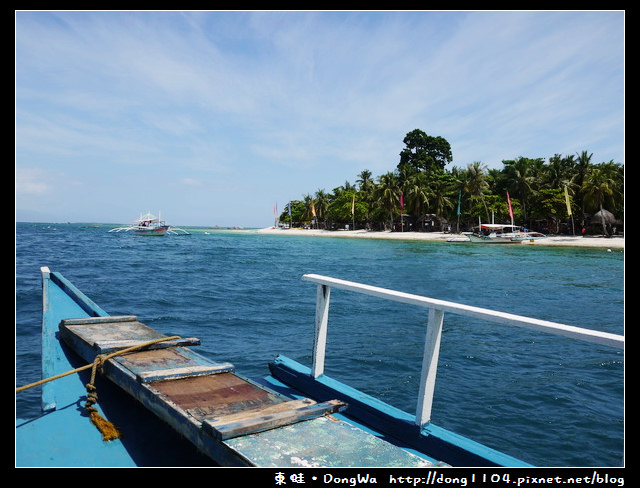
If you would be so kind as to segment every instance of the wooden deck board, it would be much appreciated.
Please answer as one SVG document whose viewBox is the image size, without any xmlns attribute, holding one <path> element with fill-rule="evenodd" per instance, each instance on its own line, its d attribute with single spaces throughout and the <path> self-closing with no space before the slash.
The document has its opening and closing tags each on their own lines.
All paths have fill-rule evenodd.
<svg viewBox="0 0 640 488">
<path fill-rule="evenodd" d="M 138 377 L 139 381 L 146 382 L 208 374 L 214 374 L 233 370 L 233 365 L 229 363 L 218 363 L 206 360 L 199 355 L 195 356 L 188 348 L 175 348 L 155 349 L 136 352 L 113 358 Z"/>
<path fill-rule="evenodd" d="M 135 316 L 127 316 L 123 317 L 104 317 L 81 319 L 72 319 L 62 320 L 61 329 L 67 329 L 74 332 L 77 336 L 92 345 L 98 344 L 103 341 L 108 342 L 116 340 L 130 340 L 134 339 L 142 341 L 148 341 L 162 338 L 163 334 L 139 322 Z"/>
<path fill-rule="evenodd" d="M 347 405 L 336 400 L 320 403 L 308 399 L 288 401 L 258 409 L 248 410 L 215 418 L 203 420 L 203 428 L 219 440 L 223 440 L 255 433 L 307 420 L 338 411 Z"/>
<path fill-rule="evenodd" d="M 285 401 L 281 396 L 259 387 L 232 373 L 221 373 L 219 374 L 187 378 L 176 380 L 153 383 L 151 387 L 168 400 L 188 412 L 200 421 L 208 417 L 214 417 L 232 414 L 251 409 L 257 409 Z"/>
<path fill-rule="evenodd" d="M 415 467 L 444 466 L 438 463 L 432 463 L 346 422 L 330 416 L 323 416 L 313 419 L 254 434 L 229 439 L 224 442 L 259 466 L 268 467 L 321 467 L 328 466 L 351 467 L 373 467 L 377 466 L 396 467 Z"/>
</svg>

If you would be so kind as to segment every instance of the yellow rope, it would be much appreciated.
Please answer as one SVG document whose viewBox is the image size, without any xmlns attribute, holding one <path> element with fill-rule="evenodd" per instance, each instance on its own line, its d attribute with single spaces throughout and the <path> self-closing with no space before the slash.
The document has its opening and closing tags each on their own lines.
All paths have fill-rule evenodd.
<svg viewBox="0 0 640 488">
<path fill-rule="evenodd" d="M 90 382 L 86 385 L 87 393 L 87 400 L 85 404 L 85 409 L 88 413 L 91 420 L 101 432 L 105 442 L 119 438 L 120 434 L 117 428 L 111 423 L 102 417 L 94 406 L 98 400 L 96 389 L 94 385 L 97 370 L 109 359 L 116 356 L 125 354 L 157 343 L 180 338 L 180 336 L 170 336 L 150 341 L 127 348 L 105 355 L 97 355 L 92 363 L 79 368 L 36 382 L 17 388 L 16 392 L 22 391 L 56 379 L 58 379 L 87 369 L 92 368 L 91 378 Z"/>
</svg>

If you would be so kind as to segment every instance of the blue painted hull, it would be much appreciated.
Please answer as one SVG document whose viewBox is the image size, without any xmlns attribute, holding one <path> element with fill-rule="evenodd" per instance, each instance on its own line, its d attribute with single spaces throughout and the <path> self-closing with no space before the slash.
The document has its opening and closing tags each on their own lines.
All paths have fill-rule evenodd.
<svg viewBox="0 0 640 488">
<path fill-rule="evenodd" d="M 90 371 L 85 371 L 41 385 L 42 415 L 32 419 L 16 419 L 15 463 L 17 467 L 115 467 L 214 466 L 218 465 L 202 454 L 171 428 L 148 412 L 142 405 L 115 385 L 98 377 L 96 385 L 100 394 L 99 409 L 103 416 L 114 422 L 124 434 L 121 440 L 104 443 L 95 427 L 82 412 Z M 109 315 L 56 272 L 43 280 L 42 378 L 49 378 L 87 364 L 58 339 L 58 325 L 62 319 L 73 317 L 96 317 Z M 149 446 L 162 446 L 162 449 L 150 449 Z"/>
<path fill-rule="evenodd" d="M 488 466 L 528 466 L 521 461 L 493 450 L 431 424 L 421 430 L 414 424 L 412 416 L 325 376 L 314 379 L 309 375 L 309 369 L 287 358 L 279 357 L 270 366 L 270 374 L 253 382 L 289 399 L 307 397 L 319 402 L 337 398 L 349 404 L 344 412 L 331 414 L 335 421 L 324 424 L 324 417 L 222 441 L 208 438 L 203 442 L 197 429 L 181 431 L 180 422 L 170 428 L 172 417 L 161 408 L 150 406 L 147 397 L 139 401 L 132 397 L 137 384 L 134 380 L 118 387 L 106 378 L 98 377 L 95 384 L 101 396 L 97 406 L 101 415 L 118 426 L 123 435 L 120 439 L 104 442 L 95 427 L 83 413 L 89 370 L 42 384 L 42 403 L 43 415 L 35 419 L 16 421 L 16 466 L 34 467 L 109 466 L 228 466 L 233 465 L 280 466 L 285 458 L 274 458 L 270 445 L 275 442 L 304 443 L 320 443 L 320 436 L 333 429 L 337 438 L 356 428 L 359 436 L 340 443 L 353 442 L 354 449 L 365 451 L 365 444 L 371 443 L 373 451 L 384 454 L 373 466 L 398 466 L 402 460 L 410 459 L 415 465 Z M 87 358 L 82 358 L 60 340 L 59 325 L 63 320 L 110 316 L 60 275 L 43 269 L 43 378 L 50 378 L 87 364 Z M 343 466 L 351 457 L 358 466 L 358 452 L 332 446 L 315 457 L 322 466 Z M 340 428 L 343 423 L 350 428 Z"/>
</svg>

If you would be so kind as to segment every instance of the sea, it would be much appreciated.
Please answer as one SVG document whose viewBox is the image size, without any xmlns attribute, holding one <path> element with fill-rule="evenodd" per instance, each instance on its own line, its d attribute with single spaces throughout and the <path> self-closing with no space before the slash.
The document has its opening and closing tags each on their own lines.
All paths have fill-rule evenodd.
<svg viewBox="0 0 640 488">
<path fill-rule="evenodd" d="M 130 314 L 166 334 L 200 338 L 198 352 L 212 359 L 232 362 L 239 373 L 253 378 L 267 375 L 269 361 L 281 354 L 310 366 L 313 346 L 316 285 L 302 280 L 303 274 L 314 273 L 439 299 L 624 335 L 624 251 L 619 249 L 517 245 L 483 245 L 455 242 L 317 237 L 201 228 L 187 228 L 191 235 L 154 237 L 108 232 L 113 227 L 104 224 L 20 223 L 16 223 L 15 255 L 16 313 L 15 340 L 16 387 L 41 380 L 41 341 L 42 305 L 40 267 L 45 266 L 62 274 L 110 315 Z M 624 352 L 617 349 L 445 313 L 431 422 L 537 466 L 604 467 L 624 466 L 625 415 Z M 424 309 L 339 290 L 332 290 L 325 374 L 408 412 L 415 413 L 428 312 Z M 16 418 L 27 419 L 40 414 L 40 387 L 16 393 Z"/>
</svg>

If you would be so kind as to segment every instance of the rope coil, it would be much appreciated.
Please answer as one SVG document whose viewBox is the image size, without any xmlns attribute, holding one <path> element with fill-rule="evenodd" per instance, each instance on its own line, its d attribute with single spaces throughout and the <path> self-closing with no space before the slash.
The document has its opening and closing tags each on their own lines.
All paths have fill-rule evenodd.
<svg viewBox="0 0 640 488">
<path fill-rule="evenodd" d="M 92 363 L 86 365 L 61 374 L 20 387 L 16 389 L 16 393 L 87 369 L 92 369 L 90 382 L 86 385 L 87 397 L 84 408 L 92 422 L 102 434 L 103 440 L 107 442 L 119 438 L 121 434 L 117 428 L 110 422 L 102 417 L 95 406 L 98 402 L 97 390 L 94 384 L 98 369 L 102 372 L 103 365 L 107 360 L 117 356 L 129 353 L 152 345 L 157 343 L 181 338 L 178 336 L 171 336 L 150 341 L 123 349 L 106 355 L 97 355 Z"/>
</svg>

